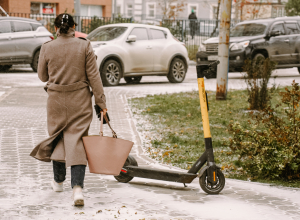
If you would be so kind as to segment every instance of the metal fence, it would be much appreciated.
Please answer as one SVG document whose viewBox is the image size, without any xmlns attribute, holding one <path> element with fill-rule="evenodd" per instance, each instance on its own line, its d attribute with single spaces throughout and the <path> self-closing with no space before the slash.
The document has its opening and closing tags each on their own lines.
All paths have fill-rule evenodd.
<svg viewBox="0 0 300 220">
<path fill-rule="evenodd" d="M 183 42 L 186 46 L 188 50 L 190 59 L 194 60 L 198 49 L 201 43 L 208 39 L 212 37 L 217 37 L 219 34 L 220 20 L 208 20 L 202 19 L 194 20 L 182 19 L 180 20 L 162 20 L 160 26 L 168 28 L 173 35 L 179 40 Z M 237 23 L 232 22 L 231 27 Z"/>
<path fill-rule="evenodd" d="M 189 53 L 190 59 L 195 59 L 194 57 L 201 43 L 211 37 L 215 37 L 219 35 L 220 22 L 216 20 L 198 19 L 199 20 L 177 19 L 144 19 L 140 21 L 135 21 L 131 18 L 124 18 L 121 16 L 113 18 L 104 17 L 100 17 L 74 16 L 75 21 L 79 24 L 78 25 L 75 30 L 88 34 L 96 28 L 104 25 L 116 23 L 139 23 L 150 24 L 154 25 L 168 28 L 170 31 L 177 39 L 185 44 L 187 48 Z M 54 22 L 56 15 L 31 14 L 27 13 L 8 13 L 9 16 L 28 18 L 34 19 L 38 21 L 44 25 L 51 33 L 55 34 Z M 232 21 L 231 26 L 233 26 L 236 24 Z"/>
<path fill-rule="evenodd" d="M 76 31 L 79 31 L 88 34 L 96 28 L 104 25 L 116 23 L 130 23 L 134 21 L 130 18 L 123 18 L 119 17 L 115 18 L 106 17 L 88 16 L 73 16 L 74 19 L 78 26 L 76 26 Z M 46 27 L 50 32 L 54 34 L 55 33 L 54 22 L 56 15 L 33 14 L 27 13 L 7 13 L 9 16 L 14 17 L 18 17 L 34 19 L 38 21 Z"/>
</svg>

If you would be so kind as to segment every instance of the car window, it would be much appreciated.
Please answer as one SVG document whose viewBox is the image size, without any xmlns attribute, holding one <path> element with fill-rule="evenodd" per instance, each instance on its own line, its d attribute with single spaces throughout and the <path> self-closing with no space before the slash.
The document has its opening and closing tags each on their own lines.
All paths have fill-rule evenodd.
<svg viewBox="0 0 300 220">
<path fill-rule="evenodd" d="M 87 38 L 88 39 L 91 41 L 108 41 L 113 40 L 117 38 L 123 34 L 127 29 L 127 27 L 122 27 L 115 26 L 111 27 L 103 27 L 95 30 L 88 35 Z"/>
<path fill-rule="evenodd" d="M 155 29 L 150 29 L 151 33 L 153 39 L 166 39 L 167 35 L 164 31 L 159 30 Z"/>
<path fill-rule="evenodd" d="M 268 24 L 266 23 L 249 23 L 245 24 L 239 24 L 232 28 L 230 34 L 231 37 L 250 36 L 255 36 L 264 34 Z"/>
<path fill-rule="evenodd" d="M 135 28 L 131 31 L 130 35 L 135 35 L 136 37 L 136 41 L 143 40 L 148 40 L 148 36 L 147 29 L 145 28 Z"/>
<path fill-rule="evenodd" d="M 32 29 L 33 31 L 37 30 L 37 28 L 42 26 L 42 24 L 36 23 L 31 23 Z"/>
<path fill-rule="evenodd" d="M 32 31 L 32 27 L 31 27 L 30 23 L 24 22 L 19 22 L 15 21 L 14 24 L 14 32 L 21 32 L 28 31 Z"/>
<path fill-rule="evenodd" d="M 287 23 L 285 24 L 287 29 L 287 34 L 289 35 L 294 34 L 298 34 L 300 33 L 298 27 L 297 23 Z"/>
<path fill-rule="evenodd" d="M 283 23 L 278 23 L 280 24 L 275 24 L 272 28 L 271 32 L 275 32 L 279 31 L 282 36 L 283 34 L 284 36 L 285 32 L 284 28 Z"/>
<path fill-rule="evenodd" d="M 9 21 L 2 21 L 4 22 L 0 22 L 0 34 L 3 33 L 10 33 L 11 31 L 11 25 Z"/>
</svg>

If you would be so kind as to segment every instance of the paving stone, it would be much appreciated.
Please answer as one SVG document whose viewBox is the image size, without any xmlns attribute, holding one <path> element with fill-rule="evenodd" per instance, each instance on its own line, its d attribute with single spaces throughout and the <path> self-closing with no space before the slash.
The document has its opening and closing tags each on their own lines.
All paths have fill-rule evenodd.
<svg viewBox="0 0 300 220">
<path fill-rule="evenodd" d="M 84 189 L 85 201 L 85 206 L 81 208 L 72 206 L 70 182 L 70 170 L 67 170 L 67 176 L 64 185 L 64 192 L 58 193 L 52 191 L 50 184 L 52 177 L 52 165 L 32 159 L 29 155 L 34 146 L 47 137 L 46 103 L 47 95 L 42 88 L 44 84 L 38 81 L 35 74 L 15 74 L 0 75 L 0 91 L 5 91 L 0 97 L 0 211 L 1 219 L 116 219 L 185 219 L 222 220 L 285 219 L 300 220 L 300 190 L 296 189 L 280 187 L 272 187 L 266 184 L 258 184 L 235 180 L 227 179 L 225 188 L 219 195 L 209 196 L 201 190 L 197 178 L 186 188 L 183 184 L 136 178 L 126 184 L 117 182 L 112 176 L 91 174 L 87 170 Z M 171 84 L 164 80 L 159 84 L 148 83 L 147 79 L 140 85 L 124 86 L 105 88 L 112 125 L 120 138 L 130 140 L 135 143 L 131 153 L 137 160 L 139 165 L 153 167 L 170 168 L 165 165 L 161 165 L 144 155 L 140 138 L 136 130 L 127 102 L 128 98 L 153 94 L 197 90 L 196 76 L 187 76 L 187 83 L 177 84 Z M 238 78 L 229 80 L 229 88 L 244 88 L 243 80 Z M 90 130 L 90 134 L 98 134 L 100 124 L 95 115 Z M 215 80 L 206 80 L 206 86 L 207 90 L 215 90 Z M 106 125 L 104 135 L 111 135 L 110 131 Z M 281 82 L 288 84 L 289 77 L 285 77 Z"/>
</svg>

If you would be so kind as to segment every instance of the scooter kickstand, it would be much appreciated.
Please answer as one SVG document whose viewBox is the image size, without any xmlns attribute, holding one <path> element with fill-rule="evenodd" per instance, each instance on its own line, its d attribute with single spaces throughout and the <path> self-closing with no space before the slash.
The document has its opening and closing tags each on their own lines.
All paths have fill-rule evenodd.
<svg viewBox="0 0 300 220">
<path fill-rule="evenodd" d="M 183 183 L 185 188 L 186 187 L 188 187 L 184 184 L 186 183 Z"/>
</svg>

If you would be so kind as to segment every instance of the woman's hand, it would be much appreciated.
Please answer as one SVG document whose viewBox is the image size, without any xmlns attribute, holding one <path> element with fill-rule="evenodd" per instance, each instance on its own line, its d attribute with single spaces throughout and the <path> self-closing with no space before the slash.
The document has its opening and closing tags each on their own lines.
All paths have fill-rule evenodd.
<svg viewBox="0 0 300 220">
<path fill-rule="evenodd" d="M 107 111 L 107 109 L 103 109 L 103 114 L 106 115 Z"/>
</svg>

